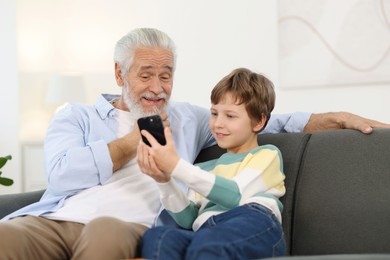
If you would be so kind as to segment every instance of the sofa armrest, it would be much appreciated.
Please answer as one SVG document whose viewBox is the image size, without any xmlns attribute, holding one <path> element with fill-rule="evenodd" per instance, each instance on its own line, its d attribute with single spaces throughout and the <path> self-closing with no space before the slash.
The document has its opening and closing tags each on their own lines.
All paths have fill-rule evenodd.
<svg viewBox="0 0 390 260">
<path fill-rule="evenodd" d="M 0 195 L 0 219 L 9 214 L 23 207 L 38 201 L 42 196 L 44 192 L 44 190 L 39 190 L 37 191 L 33 191 L 29 192 L 12 194 Z"/>
</svg>

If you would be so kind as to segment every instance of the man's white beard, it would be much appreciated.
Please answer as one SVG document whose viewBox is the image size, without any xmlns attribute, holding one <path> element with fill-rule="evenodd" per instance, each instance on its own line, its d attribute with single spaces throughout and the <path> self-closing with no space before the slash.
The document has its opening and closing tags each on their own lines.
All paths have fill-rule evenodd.
<svg viewBox="0 0 390 260">
<path fill-rule="evenodd" d="M 131 119 L 135 120 L 141 117 L 149 116 L 159 114 L 163 111 L 164 111 L 166 107 L 168 102 L 167 101 L 161 109 L 156 106 L 153 107 L 152 111 L 144 111 L 144 110 L 139 100 L 139 96 L 137 100 L 133 95 L 133 92 L 130 92 L 130 88 L 128 84 L 127 80 L 124 81 L 125 86 L 124 93 L 124 99 L 125 103 L 129 110 Z M 163 98 L 168 101 L 168 96 L 164 93 L 160 93 L 157 98 Z M 150 94 L 148 93 L 143 93 L 145 94 L 141 94 L 141 96 L 147 96 Z"/>
</svg>

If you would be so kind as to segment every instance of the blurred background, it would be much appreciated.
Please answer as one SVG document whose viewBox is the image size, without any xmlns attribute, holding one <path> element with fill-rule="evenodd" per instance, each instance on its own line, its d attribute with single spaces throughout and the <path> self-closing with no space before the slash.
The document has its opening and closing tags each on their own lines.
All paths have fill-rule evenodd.
<svg viewBox="0 0 390 260">
<path fill-rule="evenodd" d="M 275 113 L 285 113 L 297 111 L 319 112 L 334 111 L 347 111 L 389 123 L 390 93 L 390 0 L 241 0 L 186 1 L 180 0 L 21 0 L 0 0 L 0 91 L 0 113 L 1 119 L 0 156 L 11 154 L 14 158 L 2 168 L 3 176 L 12 178 L 16 181 L 12 187 L 0 187 L 0 194 L 40 189 L 45 187 L 43 160 L 43 139 L 48 125 L 57 108 L 67 102 L 80 102 L 92 104 L 100 93 L 121 93 L 114 80 L 113 49 L 116 41 L 135 27 L 156 27 L 168 33 L 177 44 L 178 60 L 174 81 L 173 99 L 192 103 L 209 108 L 209 92 L 221 78 L 237 67 L 245 67 L 264 74 L 274 82 L 277 94 Z"/>
</svg>

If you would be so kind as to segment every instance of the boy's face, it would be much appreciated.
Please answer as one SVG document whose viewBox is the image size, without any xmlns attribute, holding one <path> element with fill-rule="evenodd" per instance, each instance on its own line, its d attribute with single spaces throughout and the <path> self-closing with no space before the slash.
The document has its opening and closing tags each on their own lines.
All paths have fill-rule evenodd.
<svg viewBox="0 0 390 260">
<path fill-rule="evenodd" d="M 256 130 L 257 131 L 261 129 L 261 122 L 255 123 L 250 118 L 245 108 L 244 104 L 239 105 L 235 104 L 231 94 L 226 94 L 219 104 L 212 104 L 211 109 L 211 115 L 209 124 L 212 133 L 218 144 L 222 148 L 227 149 L 228 152 L 233 153 L 241 153 L 249 151 L 258 146 Z"/>
</svg>

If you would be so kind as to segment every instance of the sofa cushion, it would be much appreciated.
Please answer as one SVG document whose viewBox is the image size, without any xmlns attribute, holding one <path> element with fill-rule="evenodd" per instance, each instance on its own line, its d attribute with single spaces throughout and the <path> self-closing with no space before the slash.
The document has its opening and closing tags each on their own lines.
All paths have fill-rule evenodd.
<svg viewBox="0 0 390 260">
<path fill-rule="evenodd" d="M 39 200 L 42 196 L 44 192 L 44 190 L 40 190 L 38 191 L 34 191 L 22 193 L 12 194 L 0 195 L 0 219 L 9 214 L 23 207 L 33 203 Z"/>
<path fill-rule="evenodd" d="M 390 213 L 389 200 L 390 178 L 390 137 L 388 129 L 377 129 L 370 135 L 365 135 L 353 130 L 326 131 L 313 134 L 310 139 L 305 152 L 301 171 L 297 182 L 292 235 L 292 255 L 379 253 L 390 253 L 389 239 L 390 235 Z"/>
</svg>

